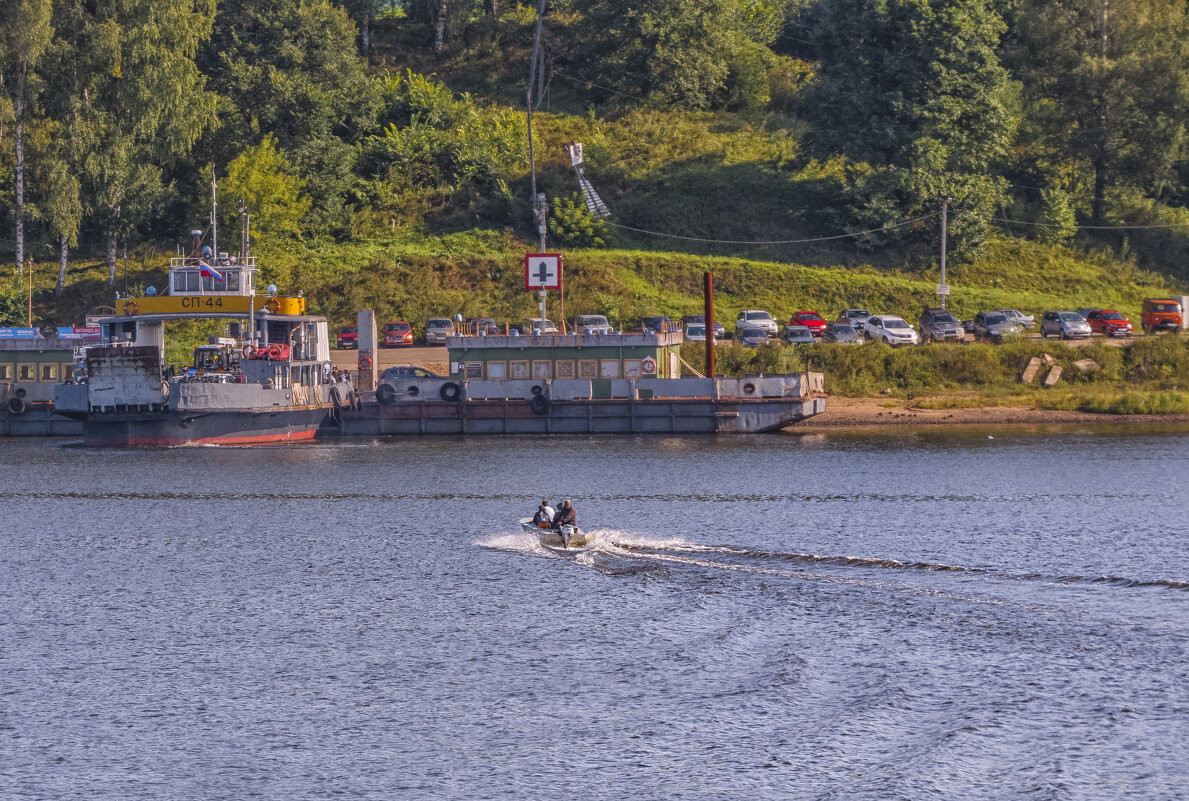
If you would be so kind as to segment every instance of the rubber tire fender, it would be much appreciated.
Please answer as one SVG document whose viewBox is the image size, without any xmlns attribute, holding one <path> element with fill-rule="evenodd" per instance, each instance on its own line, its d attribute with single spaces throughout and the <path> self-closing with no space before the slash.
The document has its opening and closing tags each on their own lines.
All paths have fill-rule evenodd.
<svg viewBox="0 0 1189 801">
<path fill-rule="evenodd" d="M 549 400 L 543 395 L 537 394 L 539 395 L 534 395 L 530 402 L 530 408 L 535 415 L 545 415 L 549 410 Z"/>
<path fill-rule="evenodd" d="M 330 394 L 330 399 L 332 403 L 332 408 L 329 413 L 330 421 L 334 426 L 342 427 L 342 418 L 343 402 L 338 387 L 331 387 Z"/>
<path fill-rule="evenodd" d="M 15 396 L 8 400 L 7 406 L 10 414 L 14 416 L 22 415 L 27 410 L 27 405 L 23 397 Z"/>
<path fill-rule="evenodd" d="M 459 400 L 461 396 L 461 386 L 456 382 L 450 381 L 442 385 L 439 394 L 442 400 L 448 402 L 454 402 Z"/>
<path fill-rule="evenodd" d="M 389 384 L 382 383 L 377 387 L 376 394 L 377 400 L 383 405 L 395 405 L 397 398 L 396 388 Z"/>
<path fill-rule="evenodd" d="M 753 394 L 756 390 L 755 384 L 751 382 L 748 382 L 743 385 L 742 389 L 745 394 Z"/>
</svg>

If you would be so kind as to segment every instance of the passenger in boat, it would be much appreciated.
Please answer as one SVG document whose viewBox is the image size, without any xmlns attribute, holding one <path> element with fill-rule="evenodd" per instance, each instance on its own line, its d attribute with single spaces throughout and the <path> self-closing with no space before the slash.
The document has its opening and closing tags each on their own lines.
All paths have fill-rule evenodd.
<svg viewBox="0 0 1189 801">
<path fill-rule="evenodd" d="M 547 504 L 547 502 L 543 500 L 533 518 L 533 524 L 540 528 L 550 528 L 552 521 L 552 516 L 551 511 Z"/>
<path fill-rule="evenodd" d="M 546 499 L 542 499 L 542 503 L 548 516 L 548 521 L 551 525 L 553 519 L 556 515 L 556 510 L 551 506 L 550 502 Z"/>
<path fill-rule="evenodd" d="M 565 499 L 552 520 L 552 528 L 559 529 L 565 525 L 576 526 L 576 512 L 569 498 Z"/>
</svg>

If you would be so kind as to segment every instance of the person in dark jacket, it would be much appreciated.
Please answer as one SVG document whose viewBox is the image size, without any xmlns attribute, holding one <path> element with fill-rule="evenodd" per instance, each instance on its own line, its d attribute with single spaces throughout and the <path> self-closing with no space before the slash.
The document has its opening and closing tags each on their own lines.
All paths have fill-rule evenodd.
<svg viewBox="0 0 1189 801">
<path fill-rule="evenodd" d="M 576 512 L 569 498 L 566 498 L 558 509 L 552 521 L 552 527 L 559 529 L 564 525 L 568 525 L 577 527 L 576 520 Z"/>
</svg>

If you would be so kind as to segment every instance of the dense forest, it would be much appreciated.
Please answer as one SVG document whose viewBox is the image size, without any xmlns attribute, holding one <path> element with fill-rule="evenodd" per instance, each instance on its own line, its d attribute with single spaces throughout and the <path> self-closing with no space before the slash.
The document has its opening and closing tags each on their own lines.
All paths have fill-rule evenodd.
<svg viewBox="0 0 1189 801">
<path fill-rule="evenodd" d="M 1034 265 L 1081 260 L 1121 275 L 1135 269 L 1180 288 L 1189 274 L 1189 33 L 1185 0 L 760 0 L 555 0 L 546 4 L 533 131 L 540 185 L 548 196 L 550 245 L 578 249 L 633 249 L 877 270 L 928 271 L 938 263 L 939 216 L 946 205 L 950 259 L 976 273 L 992 254 L 1040 247 Z M 246 198 L 253 215 L 253 251 L 272 260 L 269 279 L 312 284 L 412 318 L 435 305 L 415 288 L 374 285 L 373 295 L 351 294 L 354 274 L 367 270 L 411 284 L 429 263 L 457 264 L 461 249 L 484 255 L 454 277 L 463 290 L 515 279 L 506 255 L 533 242 L 524 100 L 538 3 L 489 0 L 8 0 L 0 9 L 0 248 L 10 266 L 0 277 L 0 318 L 18 318 L 25 264 L 56 265 L 54 280 L 38 291 L 38 308 L 60 319 L 113 294 L 128 250 L 141 279 L 210 215 L 212 166 L 220 187 L 219 221 L 233 242 L 238 198 Z M 585 144 L 586 174 L 611 208 L 607 219 L 588 212 L 561 145 L 576 138 Z"/>
</svg>

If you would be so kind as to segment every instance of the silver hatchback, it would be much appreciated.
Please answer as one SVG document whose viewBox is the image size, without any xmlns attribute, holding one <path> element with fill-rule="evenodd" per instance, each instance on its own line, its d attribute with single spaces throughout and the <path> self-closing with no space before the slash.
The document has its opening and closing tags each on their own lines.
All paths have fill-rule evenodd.
<svg viewBox="0 0 1189 801">
<path fill-rule="evenodd" d="M 1043 338 L 1052 335 L 1057 336 L 1062 339 L 1083 338 L 1091 338 L 1092 331 L 1087 321 L 1080 315 L 1072 311 L 1047 311 L 1043 314 L 1040 326 L 1040 333 Z"/>
</svg>

